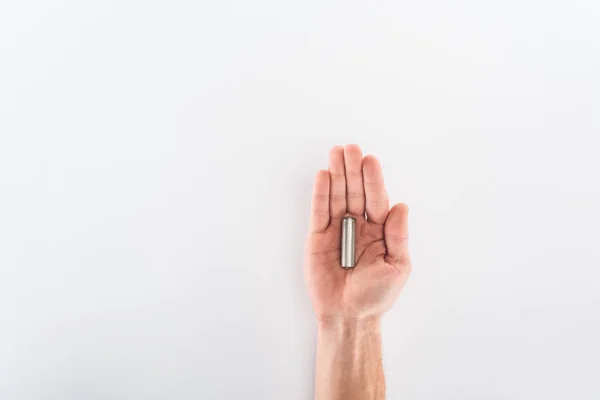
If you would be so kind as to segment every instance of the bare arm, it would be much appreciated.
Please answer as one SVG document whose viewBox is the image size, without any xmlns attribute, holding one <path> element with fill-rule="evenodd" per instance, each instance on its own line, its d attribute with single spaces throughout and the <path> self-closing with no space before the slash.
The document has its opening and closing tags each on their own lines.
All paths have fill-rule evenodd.
<svg viewBox="0 0 600 400">
<path fill-rule="evenodd" d="M 408 207 L 400 203 L 390 209 L 380 164 L 374 156 L 363 157 L 360 148 L 355 145 L 334 147 L 330 152 L 329 169 L 319 171 L 315 180 L 310 225 L 304 267 L 305 277 L 318 321 L 318 338 L 315 380 L 315 400 L 379 400 L 385 398 L 385 383 L 382 364 L 380 324 L 381 316 L 392 306 L 410 274 L 411 266 L 408 250 Z M 345 269 L 340 266 L 341 222 L 346 215 L 356 218 L 356 264 L 354 268 Z"/>
<path fill-rule="evenodd" d="M 315 390 L 315 399 L 319 400 L 340 399 L 350 400 L 379 399 L 385 399 L 385 385 L 381 355 L 381 346 L 380 323 L 378 317 L 369 319 L 332 319 L 319 322 Z"/>
</svg>

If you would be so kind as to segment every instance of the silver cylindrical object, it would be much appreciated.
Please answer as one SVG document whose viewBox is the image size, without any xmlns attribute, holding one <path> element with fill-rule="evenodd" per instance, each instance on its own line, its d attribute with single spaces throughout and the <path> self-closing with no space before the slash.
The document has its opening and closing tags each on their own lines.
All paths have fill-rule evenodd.
<svg viewBox="0 0 600 400">
<path fill-rule="evenodd" d="M 341 266 L 345 268 L 351 268 L 355 266 L 355 251 L 356 229 L 356 220 L 351 217 L 345 217 L 342 221 L 342 228 L 341 251 Z"/>
</svg>

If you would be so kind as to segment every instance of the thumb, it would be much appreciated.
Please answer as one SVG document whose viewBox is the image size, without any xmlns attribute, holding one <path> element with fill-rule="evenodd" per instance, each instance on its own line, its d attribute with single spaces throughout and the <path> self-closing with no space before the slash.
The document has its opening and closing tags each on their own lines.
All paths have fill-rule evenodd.
<svg viewBox="0 0 600 400">
<path fill-rule="evenodd" d="M 385 221 L 384 230 L 385 243 L 388 257 L 397 262 L 405 260 L 408 256 L 408 206 L 402 203 L 398 203 L 392 207 Z"/>
</svg>

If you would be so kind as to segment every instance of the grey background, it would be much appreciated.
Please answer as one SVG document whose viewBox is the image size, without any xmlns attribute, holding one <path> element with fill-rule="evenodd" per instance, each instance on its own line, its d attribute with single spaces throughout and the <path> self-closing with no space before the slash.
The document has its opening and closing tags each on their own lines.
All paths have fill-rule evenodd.
<svg viewBox="0 0 600 400">
<path fill-rule="evenodd" d="M 307 399 L 311 398 L 316 327 L 302 281 L 301 260 L 314 171 L 326 166 L 327 151 L 331 145 L 355 142 L 381 159 L 392 200 L 409 203 L 414 273 L 400 300 L 384 320 L 384 358 L 390 399 L 600 399 L 600 299 L 598 111 L 600 104 L 600 3 L 593 1 L 334 1 L 25 1 L 0 4 L 0 397 L 4 399 Z"/>
</svg>

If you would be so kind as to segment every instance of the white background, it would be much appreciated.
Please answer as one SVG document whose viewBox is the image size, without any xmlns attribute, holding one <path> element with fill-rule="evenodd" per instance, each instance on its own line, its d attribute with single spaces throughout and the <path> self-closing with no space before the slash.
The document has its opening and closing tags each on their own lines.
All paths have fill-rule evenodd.
<svg viewBox="0 0 600 400">
<path fill-rule="evenodd" d="M 311 399 L 316 327 L 302 281 L 301 262 L 313 174 L 326 165 L 329 146 L 355 142 L 381 159 L 392 200 L 409 203 L 414 274 L 393 310 L 384 318 L 384 357 L 389 399 L 600 399 L 600 169 L 598 136 L 600 132 L 600 3 L 592 0 L 421 1 L 4 1 L 0 7 L 0 399 Z"/>
</svg>

